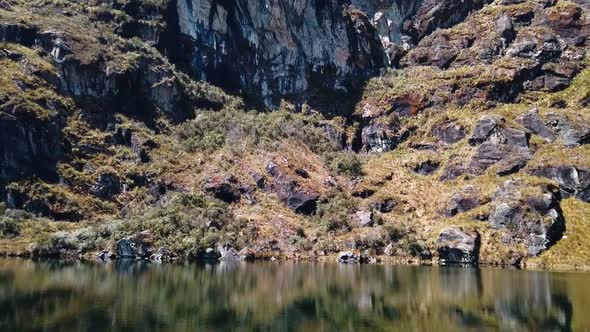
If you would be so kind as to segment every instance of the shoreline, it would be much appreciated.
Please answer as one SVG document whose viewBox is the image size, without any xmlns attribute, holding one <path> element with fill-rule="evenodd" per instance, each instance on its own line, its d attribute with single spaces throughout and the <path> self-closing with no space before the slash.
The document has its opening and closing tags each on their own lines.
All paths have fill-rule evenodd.
<svg viewBox="0 0 590 332">
<path fill-rule="evenodd" d="M 327 263 L 347 265 L 390 265 L 422 267 L 455 267 L 472 269 L 520 270 L 534 272 L 568 273 L 573 272 L 582 273 L 586 273 L 590 272 L 590 265 L 586 265 L 574 266 L 566 264 L 552 265 L 546 265 L 539 263 L 525 261 L 521 266 L 515 266 L 491 262 L 480 262 L 474 265 L 468 264 L 440 264 L 439 259 L 434 259 L 425 261 L 411 257 L 393 257 L 384 255 L 371 257 L 371 262 L 355 263 L 347 263 L 338 261 L 338 255 L 314 256 L 297 256 L 260 254 L 252 259 L 230 260 L 196 259 L 178 258 L 158 261 L 147 258 L 118 258 L 102 260 L 98 257 L 99 253 L 88 254 L 76 256 L 75 255 L 55 256 L 34 256 L 30 253 L 24 254 L 20 254 L 0 253 L 0 259 L 15 259 L 31 261 L 46 261 L 92 263 L 107 264 L 119 261 L 131 261 L 144 262 L 150 264 L 169 264 L 173 265 L 188 264 L 209 264 L 232 263 L 241 263 L 254 264 L 263 262 L 286 263 L 284 262 L 303 263 Z"/>
</svg>

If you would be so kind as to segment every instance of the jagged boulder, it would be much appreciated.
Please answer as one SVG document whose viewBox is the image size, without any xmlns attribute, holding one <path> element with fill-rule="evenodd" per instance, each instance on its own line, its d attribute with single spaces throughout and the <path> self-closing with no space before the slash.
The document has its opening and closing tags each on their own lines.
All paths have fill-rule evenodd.
<svg viewBox="0 0 590 332">
<path fill-rule="evenodd" d="M 238 251 L 234 248 L 228 245 L 218 245 L 219 260 L 224 261 L 251 261 L 255 259 L 255 252 L 248 248 L 243 248 L 242 250 Z"/>
<path fill-rule="evenodd" d="M 358 264 L 369 263 L 373 262 L 373 259 L 372 259 L 368 256 L 364 254 L 356 254 L 355 252 L 351 251 L 342 251 L 344 252 L 339 252 L 337 256 L 337 262 L 345 264 Z"/>
<path fill-rule="evenodd" d="M 479 120 L 469 140 L 470 145 L 479 145 L 469 164 L 468 169 L 471 174 L 480 175 L 493 165 L 497 167 L 496 175 L 503 176 L 515 173 L 526 166 L 532 154 L 529 148 L 529 134 L 523 131 L 512 128 L 506 128 L 500 124 L 505 120 L 492 117 L 486 116 Z"/>
<path fill-rule="evenodd" d="M 518 118 L 518 121 L 528 130 L 532 133 L 540 136 L 549 142 L 553 142 L 556 138 L 556 134 L 542 119 L 539 114 L 538 109 L 532 109 L 532 110 L 524 114 Z"/>
<path fill-rule="evenodd" d="M 100 198 L 105 199 L 111 199 L 122 191 L 122 185 L 119 177 L 114 174 L 108 173 L 100 173 L 96 181 L 90 190 L 92 194 Z"/>
<path fill-rule="evenodd" d="M 371 207 L 375 210 L 382 213 L 389 213 L 393 211 L 397 205 L 396 201 L 394 199 L 390 198 L 386 198 L 378 201 L 372 204 Z"/>
<path fill-rule="evenodd" d="M 148 259 L 154 252 L 153 244 L 154 240 L 153 236 L 149 232 L 145 231 L 120 240 L 117 243 L 117 253 L 116 255 L 118 259 Z"/>
<path fill-rule="evenodd" d="M 354 213 L 351 219 L 352 219 L 352 225 L 356 227 L 362 228 L 363 227 L 372 227 L 373 225 L 373 216 L 374 218 L 373 212 L 369 211 L 362 210 L 355 213 Z"/>
<path fill-rule="evenodd" d="M 232 175 L 224 176 L 217 174 L 210 177 L 205 184 L 203 188 L 207 192 L 211 194 L 216 198 L 223 201 L 228 203 L 232 203 L 240 201 L 241 196 L 239 183 L 237 179 Z"/>
<path fill-rule="evenodd" d="M 309 192 L 302 190 L 292 189 L 287 191 L 286 202 L 288 208 L 294 212 L 306 215 L 310 215 L 315 214 L 319 197 L 318 193 Z"/>
<path fill-rule="evenodd" d="M 466 186 L 459 191 L 452 195 L 451 199 L 445 208 L 443 214 L 448 217 L 451 217 L 456 215 L 473 209 L 479 207 L 482 203 L 483 199 L 481 193 L 479 189 L 473 186 Z"/>
<path fill-rule="evenodd" d="M 449 121 L 435 125 L 432 130 L 432 134 L 445 144 L 453 144 L 458 142 L 464 139 L 466 135 L 465 128 L 461 125 L 455 122 Z"/>
<path fill-rule="evenodd" d="M 459 264 L 476 265 L 479 260 L 479 252 L 481 241 L 480 235 L 476 232 L 472 232 L 464 231 L 457 227 L 453 226 L 445 229 L 441 232 L 437 240 L 438 248 L 438 253 L 441 264 Z"/>
<path fill-rule="evenodd" d="M 417 165 L 413 167 L 413 171 L 418 174 L 421 175 L 430 175 L 434 173 L 439 169 L 440 165 L 441 164 L 437 161 L 429 160 L 422 162 Z"/>
<path fill-rule="evenodd" d="M 532 175 L 543 177 L 556 181 L 559 185 L 561 196 L 565 198 L 572 196 L 586 202 L 590 202 L 590 169 L 584 167 L 564 166 L 556 166 L 550 167 L 539 168 L 531 171 Z"/>
<path fill-rule="evenodd" d="M 557 196 L 552 192 L 539 187 L 539 194 L 533 195 L 525 193 L 526 187 L 518 180 L 509 180 L 492 195 L 491 209 L 488 221 L 491 226 L 504 232 L 507 236 L 503 237 L 505 244 L 510 245 L 521 243 L 525 245 L 529 256 L 535 256 L 547 249 L 560 240 L 565 230 L 565 221 Z"/>
<path fill-rule="evenodd" d="M 363 127 L 361 136 L 363 147 L 369 152 L 385 152 L 393 150 L 400 144 L 406 140 L 409 136 L 410 132 L 407 128 L 403 127 L 398 123 L 389 124 L 385 124 L 374 122 L 367 126 Z"/>
</svg>

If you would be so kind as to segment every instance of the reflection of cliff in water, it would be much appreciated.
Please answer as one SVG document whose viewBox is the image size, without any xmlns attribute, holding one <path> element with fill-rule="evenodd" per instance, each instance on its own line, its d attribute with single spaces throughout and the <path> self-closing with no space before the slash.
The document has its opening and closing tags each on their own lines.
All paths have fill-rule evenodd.
<svg viewBox="0 0 590 332">
<path fill-rule="evenodd" d="M 528 274 L 527 282 L 519 283 L 518 292 L 509 295 L 504 293 L 495 300 L 494 308 L 501 324 L 502 329 L 520 331 L 526 330 L 537 331 L 572 331 L 571 325 L 573 313 L 573 307 L 566 294 L 556 293 L 551 284 L 551 275 L 548 273 L 535 273 L 533 274 Z"/>
<path fill-rule="evenodd" d="M 256 264 L 156 265 L 133 261 L 122 261 L 106 265 L 73 263 L 68 265 L 5 260 L 0 262 L 0 325 L 3 330 L 92 330 L 101 329 L 135 331 L 165 330 L 182 331 L 206 330 L 279 331 L 349 331 L 432 330 L 441 331 L 462 329 L 532 331 L 576 331 L 573 321 L 577 319 L 577 326 L 589 326 L 590 317 L 573 315 L 585 310 L 576 306 L 570 297 L 579 295 L 569 291 L 589 282 L 590 276 L 501 270 L 384 266 L 359 266 L 328 264 Z"/>
</svg>

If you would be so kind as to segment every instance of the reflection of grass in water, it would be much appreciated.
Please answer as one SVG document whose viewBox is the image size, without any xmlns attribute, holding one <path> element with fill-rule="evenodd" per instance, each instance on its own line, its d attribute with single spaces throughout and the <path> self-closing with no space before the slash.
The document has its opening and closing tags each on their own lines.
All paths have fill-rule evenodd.
<svg viewBox="0 0 590 332">
<path fill-rule="evenodd" d="M 498 329 L 505 315 L 514 315 L 523 326 L 532 326 L 533 321 L 550 322 L 563 312 L 563 307 L 551 301 L 558 296 L 567 300 L 570 280 L 563 275 L 510 271 L 388 266 L 345 266 L 333 264 L 268 264 L 197 266 L 122 264 L 99 265 L 38 263 L 4 260 L 0 262 L 0 312 L 9 314 L 0 316 L 3 330 L 17 330 L 40 329 L 44 326 L 66 331 L 70 327 L 102 327 L 107 322 L 115 322 L 113 330 L 172 330 L 176 331 L 201 330 L 234 330 L 238 327 L 245 331 L 276 330 L 308 331 L 355 330 L 388 331 L 393 328 L 403 330 L 454 330 L 464 327 Z M 583 280 L 588 281 L 588 275 L 581 275 Z"/>
</svg>

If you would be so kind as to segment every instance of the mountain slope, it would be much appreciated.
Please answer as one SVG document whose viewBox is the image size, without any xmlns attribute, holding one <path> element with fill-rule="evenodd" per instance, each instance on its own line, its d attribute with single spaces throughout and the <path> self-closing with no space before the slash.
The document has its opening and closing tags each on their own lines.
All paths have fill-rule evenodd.
<svg viewBox="0 0 590 332">
<path fill-rule="evenodd" d="M 583 211 L 590 202 L 590 76 L 587 52 L 590 41 L 590 9 L 584 1 L 521 0 L 467 1 L 458 8 L 454 1 L 239 1 L 230 3 L 206 1 L 37 1 L 1 0 L 0 5 L 1 108 L 0 113 L 0 192 L 5 209 L 0 224 L 0 249 L 7 254 L 91 256 L 104 249 L 123 254 L 204 258 L 209 247 L 228 257 L 237 249 L 247 248 L 240 256 L 320 257 L 348 249 L 401 259 L 513 265 L 560 264 L 583 267 L 589 263 L 584 224 L 590 221 Z"/>
</svg>

